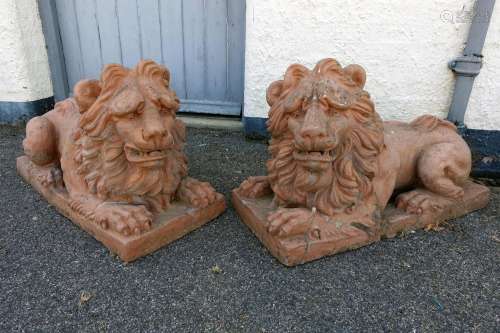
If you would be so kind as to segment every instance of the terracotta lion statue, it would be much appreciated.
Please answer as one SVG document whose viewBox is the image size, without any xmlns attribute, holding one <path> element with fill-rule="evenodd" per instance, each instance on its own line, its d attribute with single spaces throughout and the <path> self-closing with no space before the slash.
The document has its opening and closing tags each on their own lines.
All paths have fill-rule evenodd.
<svg viewBox="0 0 500 333">
<path fill-rule="evenodd" d="M 363 89 L 366 79 L 366 73 L 360 65 L 350 65 L 343 68 L 335 59 L 323 59 L 311 70 L 295 63 L 288 68 L 283 79 L 272 83 L 267 90 L 267 99 L 270 109 L 267 125 L 272 138 L 269 149 L 272 158 L 267 162 L 268 176 L 251 177 L 241 184 L 238 190 L 241 195 L 254 198 L 270 193 L 274 195 L 274 204 L 277 208 L 268 215 L 268 232 L 282 238 L 291 237 L 307 233 L 317 239 L 340 232 L 352 232 L 355 236 L 357 230 L 371 234 L 377 234 L 380 228 L 382 214 L 393 194 L 399 194 L 396 199 L 397 207 L 413 214 L 422 214 L 429 210 L 438 210 L 442 208 L 440 198 L 458 199 L 464 195 L 463 184 L 468 178 L 471 168 L 471 153 L 466 143 L 457 133 L 456 127 L 450 122 L 428 115 L 422 116 L 409 123 L 393 121 L 383 122 L 377 113 L 369 94 Z"/>
<path fill-rule="evenodd" d="M 178 199 L 196 207 L 204 207 L 216 200 L 216 193 L 209 184 L 187 177 L 187 161 L 183 149 L 185 138 L 185 125 L 175 117 L 179 106 L 179 100 L 173 90 L 169 88 L 170 74 L 166 68 L 151 61 L 143 60 L 132 70 L 116 64 L 106 66 L 99 80 L 84 80 L 77 83 L 74 89 L 74 97 L 58 103 L 52 111 L 30 120 L 26 129 L 26 138 L 23 143 L 25 153 L 36 165 L 47 166 L 48 172 L 44 183 L 65 188 L 69 194 L 72 208 L 105 228 L 109 228 L 124 235 L 139 234 L 150 229 L 153 215 L 167 209 L 172 200 Z"/>
</svg>

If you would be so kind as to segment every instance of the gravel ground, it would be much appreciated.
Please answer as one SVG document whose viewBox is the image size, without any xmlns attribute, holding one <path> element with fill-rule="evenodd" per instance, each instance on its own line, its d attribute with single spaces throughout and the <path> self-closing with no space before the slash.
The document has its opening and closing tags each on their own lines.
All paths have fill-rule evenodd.
<svg viewBox="0 0 500 333">
<path fill-rule="evenodd" d="M 99 243 L 59 214 L 16 175 L 15 158 L 21 154 L 22 129 L 0 126 L 0 214 L 0 331 L 40 331 L 93 332 L 97 331 L 282 332 L 321 332 L 328 331 L 351 332 L 382 331 L 429 332 L 500 332 L 500 188 L 492 188 L 492 199 L 489 207 L 452 222 L 439 232 L 421 231 L 293 268 L 286 268 L 273 258 L 245 226 L 231 207 L 219 218 L 169 246 L 131 264 L 123 264 Z M 211 182 L 218 191 L 227 194 L 247 176 L 263 174 L 267 152 L 264 143 L 245 140 L 240 133 L 211 130 L 189 129 L 188 149 L 191 176 Z"/>
</svg>

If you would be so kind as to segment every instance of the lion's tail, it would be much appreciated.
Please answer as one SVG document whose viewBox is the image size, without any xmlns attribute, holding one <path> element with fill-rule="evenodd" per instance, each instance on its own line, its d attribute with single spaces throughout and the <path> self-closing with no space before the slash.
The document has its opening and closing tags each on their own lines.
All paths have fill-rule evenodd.
<svg viewBox="0 0 500 333">
<path fill-rule="evenodd" d="M 429 132 L 435 129 L 440 126 L 446 127 L 456 132 L 457 130 L 456 126 L 452 123 L 446 120 L 430 115 L 423 115 L 410 122 L 410 126 L 418 130 L 425 132 Z"/>
</svg>

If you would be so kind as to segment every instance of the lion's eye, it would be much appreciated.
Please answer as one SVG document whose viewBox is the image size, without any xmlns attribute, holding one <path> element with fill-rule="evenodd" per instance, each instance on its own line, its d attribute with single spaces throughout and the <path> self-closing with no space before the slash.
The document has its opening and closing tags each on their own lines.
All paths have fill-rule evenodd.
<svg viewBox="0 0 500 333">
<path fill-rule="evenodd" d="M 301 115 L 302 114 L 301 110 L 297 110 L 293 112 L 292 112 L 290 116 L 293 118 L 299 118 Z"/>
<path fill-rule="evenodd" d="M 163 107 L 161 108 L 161 112 L 167 115 L 169 115 L 173 114 L 173 110 L 171 108 Z"/>
<path fill-rule="evenodd" d="M 145 104 L 144 101 L 140 101 L 142 102 L 139 102 L 135 111 L 136 112 L 139 114 L 140 114 L 144 112 L 144 108 Z"/>
<path fill-rule="evenodd" d="M 337 116 L 338 113 L 336 109 L 331 107 L 330 107 L 326 109 L 326 113 L 330 116 L 334 116 L 333 117 Z"/>
</svg>

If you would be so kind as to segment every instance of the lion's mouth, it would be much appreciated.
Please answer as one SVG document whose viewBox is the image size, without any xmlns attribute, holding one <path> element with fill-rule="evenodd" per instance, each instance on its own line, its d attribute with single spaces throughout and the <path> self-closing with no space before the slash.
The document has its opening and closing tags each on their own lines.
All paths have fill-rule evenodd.
<svg viewBox="0 0 500 333">
<path fill-rule="evenodd" d="M 166 150 L 159 149 L 151 150 L 142 150 L 135 147 L 131 145 L 125 145 L 124 149 L 127 159 L 131 162 L 138 163 L 154 161 L 165 159 L 167 156 Z"/>
<path fill-rule="evenodd" d="M 330 163 L 334 161 L 334 156 L 333 158 L 332 150 L 327 150 L 329 151 L 295 151 L 293 154 L 294 159 L 298 161 L 309 162 L 326 162 Z"/>
</svg>

